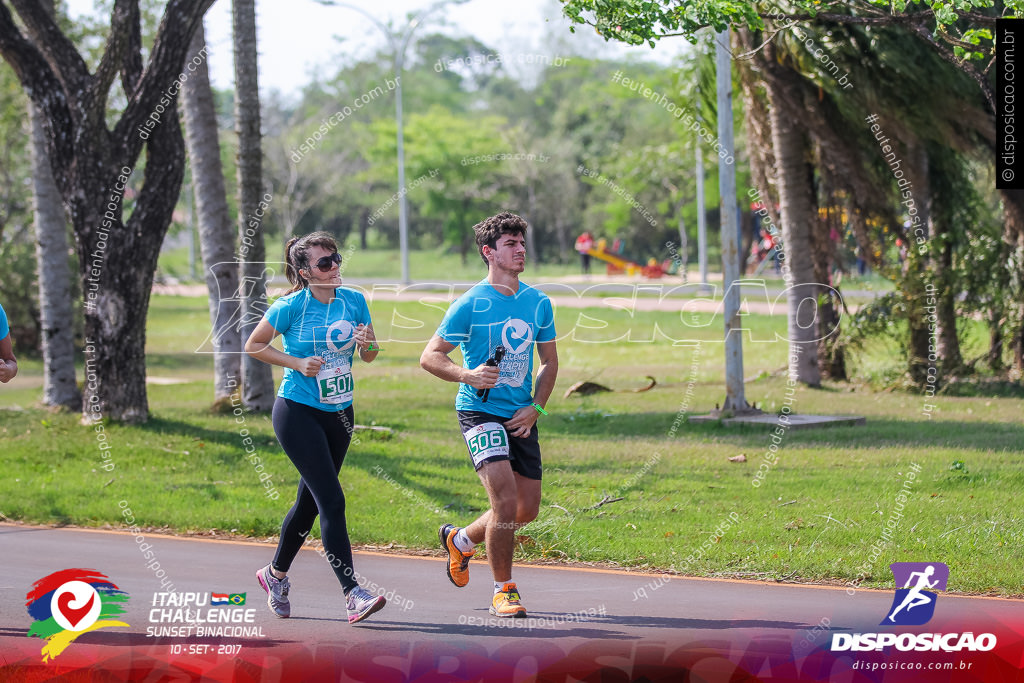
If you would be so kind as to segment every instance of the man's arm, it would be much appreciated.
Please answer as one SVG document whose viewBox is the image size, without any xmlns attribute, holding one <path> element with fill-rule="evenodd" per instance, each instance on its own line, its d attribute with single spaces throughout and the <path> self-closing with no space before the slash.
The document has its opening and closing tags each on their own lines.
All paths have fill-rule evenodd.
<svg viewBox="0 0 1024 683">
<path fill-rule="evenodd" d="M 18 367 L 11 340 L 11 335 L 7 334 L 3 339 L 0 339 L 0 383 L 6 383 L 15 377 L 18 371 Z"/>
<path fill-rule="evenodd" d="M 534 393 L 534 401 L 542 407 L 546 406 L 555 385 L 558 369 L 558 360 L 556 342 L 554 340 L 547 342 L 538 342 L 537 347 L 540 364 L 536 379 L 536 385 Z"/>
<path fill-rule="evenodd" d="M 466 384 L 477 389 L 489 389 L 495 386 L 500 373 L 497 367 L 483 364 L 472 370 L 458 365 L 451 360 L 449 355 L 456 347 L 435 334 L 431 339 L 421 355 L 420 364 L 423 369 L 446 381 Z"/>
<path fill-rule="evenodd" d="M 540 342 L 536 343 L 540 364 L 536 379 L 533 401 L 542 407 L 545 406 L 554 388 L 558 370 L 558 361 L 556 343 L 554 340 L 546 342 Z M 524 437 L 528 435 L 539 416 L 539 412 L 531 405 L 517 410 L 513 417 L 504 423 L 510 434 L 517 437 Z"/>
</svg>

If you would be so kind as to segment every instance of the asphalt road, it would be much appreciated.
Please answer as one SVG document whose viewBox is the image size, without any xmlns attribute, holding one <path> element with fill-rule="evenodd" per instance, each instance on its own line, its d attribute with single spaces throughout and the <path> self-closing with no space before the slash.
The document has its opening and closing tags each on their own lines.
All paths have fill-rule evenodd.
<svg viewBox="0 0 1024 683">
<path fill-rule="evenodd" d="M 143 540 L 123 532 L 0 525 L 0 588 L 8 599 L 0 601 L 0 681 L 47 680 L 76 671 L 87 680 L 407 681 L 487 680 L 892 681 L 1024 681 L 1024 601 L 939 595 L 934 619 L 923 627 L 879 627 L 891 604 L 894 592 L 773 584 L 745 581 L 679 578 L 605 570 L 520 566 L 513 573 L 531 618 L 500 621 L 487 613 L 492 588 L 485 561 L 473 561 L 469 586 L 458 590 L 447 581 L 442 559 L 356 552 L 355 567 L 365 588 L 388 595 L 390 604 L 361 624 L 348 625 L 341 590 L 328 564 L 314 549 L 304 548 L 291 569 L 292 618 L 279 620 L 270 613 L 253 573 L 272 558 L 273 545 L 148 535 Z M 130 596 L 123 619 L 128 625 L 83 634 L 53 661 L 41 663 L 41 639 L 25 637 L 33 619 L 26 613 L 26 595 L 40 578 L 66 568 L 90 568 L 102 572 Z M 880 632 L 993 632 L 999 646 L 990 652 L 831 652 L 832 633 Z M 208 615 L 239 613 L 239 622 L 226 627 L 247 629 L 199 636 L 194 615 L 176 613 L 164 592 L 183 594 L 246 593 L 246 605 L 197 609 L 207 628 L 225 628 Z M 954 667 L 943 671 L 860 670 L 903 662 Z"/>
</svg>

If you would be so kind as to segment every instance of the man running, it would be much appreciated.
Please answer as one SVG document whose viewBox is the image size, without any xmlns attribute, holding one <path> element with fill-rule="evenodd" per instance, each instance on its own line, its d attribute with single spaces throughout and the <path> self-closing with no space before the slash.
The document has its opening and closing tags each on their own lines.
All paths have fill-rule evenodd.
<svg viewBox="0 0 1024 683">
<path fill-rule="evenodd" d="M 499 617 L 526 617 L 512 573 L 515 530 L 536 518 L 541 498 L 541 456 L 536 423 L 554 387 L 558 367 L 552 306 L 548 296 L 518 280 L 525 267 L 527 222 L 520 217 L 505 211 L 474 226 L 479 252 L 489 270 L 486 278 L 455 300 L 419 359 L 422 368 L 446 381 L 461 383 L 454 405 L 470 457 L 488 495 L 491 508 L 464 529 L 447 523 L 438 530 L 441 543 L 448 554 L 447 576 L 456 587 L 465 587 L 469 581 L 468 566 L 477 544 L 485 542 L 495 590 L 489 613 Z M 536 345 L 540 363 L 533 392 L 533 352 Z M 458 366 L 448 357 L 458 344 L 464 363 Z"/>
</svg>

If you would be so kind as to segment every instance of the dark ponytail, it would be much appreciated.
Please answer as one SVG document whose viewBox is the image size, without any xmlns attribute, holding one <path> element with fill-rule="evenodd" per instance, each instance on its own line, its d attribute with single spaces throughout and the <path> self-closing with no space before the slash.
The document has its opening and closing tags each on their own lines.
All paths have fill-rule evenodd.
<svg viewBox="0 0 1024 683">
<path fill-rule="evenodd" d="M 301 239 L 297 237 L 293 237 L 287 241 L 285 248 L 286 276 L 289 282 L 292 286 L 288 292 L 289 294 L 308 286 L 308 282 L 303 278 L 299 272 L 299 268 L 295 263 L 293 259 L 293 246 Z"/>
<path fill-rule="evenodd" d="M 288 294 L 295 292 L 307 287 L 309 283 L 301 274 L 300 270 L 307 270 L 311 267 L 309 262 L 308 251 L 310 246 L 320 246 L 333 252 L 338 250 L 336 241 L 330 234 L 322 231 L 317 231 L 301 237 L 293 237 L 286 242 L 285 249 L 286 277 L 292 286 Z"/>
</svg>

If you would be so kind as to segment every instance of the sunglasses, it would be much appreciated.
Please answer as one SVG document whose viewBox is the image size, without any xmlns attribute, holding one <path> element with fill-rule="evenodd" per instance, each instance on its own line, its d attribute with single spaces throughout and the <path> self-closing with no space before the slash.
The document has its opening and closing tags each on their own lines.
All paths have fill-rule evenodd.
<svg viewBox="0 0 1024 683">
<path fill-rule="evenodd" d="M 332 265 L 336 264 L 340 265 L 342 258 L 339 253 L 335 252 L 329 256 L 325 256 L 319 259 L 314 265 L 322 272 L 328 272 L 332 269 Z"/>
</svg>

